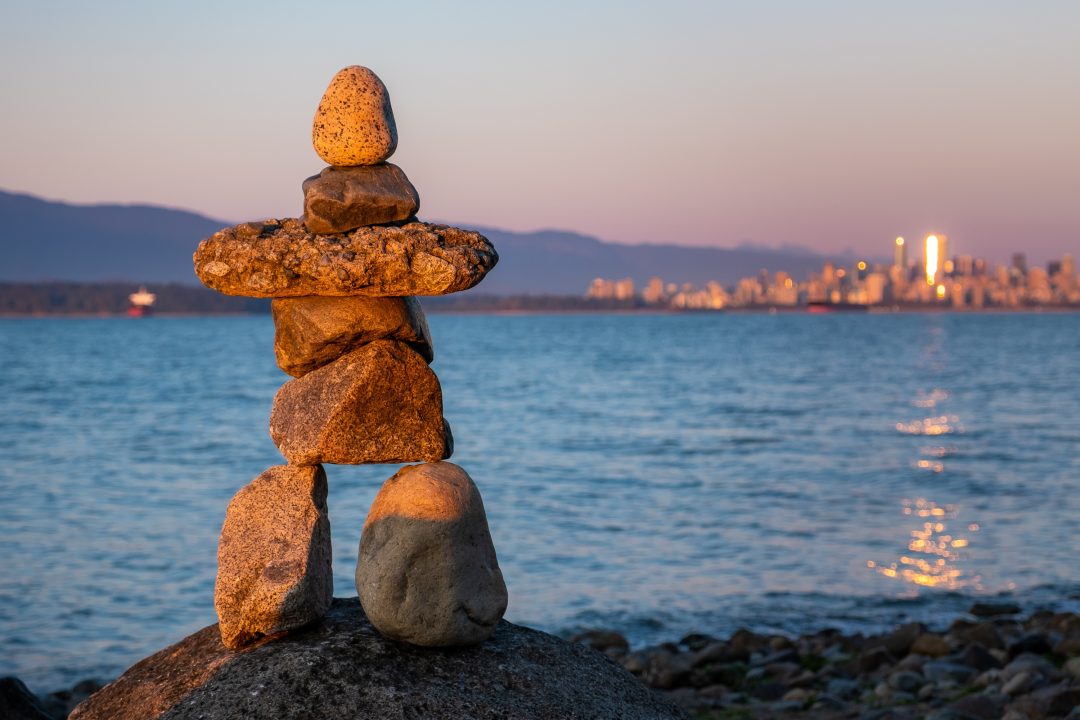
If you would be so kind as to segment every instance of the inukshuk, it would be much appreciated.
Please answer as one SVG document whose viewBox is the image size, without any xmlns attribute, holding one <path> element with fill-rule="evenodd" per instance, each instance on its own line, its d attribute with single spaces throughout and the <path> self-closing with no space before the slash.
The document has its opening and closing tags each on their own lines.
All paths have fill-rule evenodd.
<svg viewBox="0 0 1080 720">
<path fill-rule="evenodd" d="M 401 169 L 385 161 L 396 149 L 397 134 L 388 94 L 380 79 L 367 68 L 351 65 L 335 75 L 316 112 L 313 127 L 314 149 L 330 166 L 303 182 L 304 215 L 300 218 L 247 223 L 223 230 L 201 242 L 194 256 L 196 274 L 204 284 L 225 294 L 272 298 L 276 359 L 282 370 L 295 377 L 278 390 L 271 412 L 269 433 L 289 464 L 270 468 L 237 493 L 229 505 L 219 544 L 215 602 L 223 642 L 232 649 L 315 622 L 325 613 L 332 599 L 331 542 L 326 506 L 327 480 L 322 464 L 423 463 L 404 467 L 381 487 L 363 527 L 356 576 L 356 588 L 369 621 L 386 636 L 430 647 L 478 644 L 491 633 L 505 610 L 507 598 L 478 489 L 462 468 L 447 462 L 454 445 L 443 411 L 440 382 L 429 366 L 434 357 L 432 339 L 417 295 L 441 295 L 473 287 L 499 259 L 490 242 L 478 233 L 416 220 L 420 197 Z"/>
</svg>

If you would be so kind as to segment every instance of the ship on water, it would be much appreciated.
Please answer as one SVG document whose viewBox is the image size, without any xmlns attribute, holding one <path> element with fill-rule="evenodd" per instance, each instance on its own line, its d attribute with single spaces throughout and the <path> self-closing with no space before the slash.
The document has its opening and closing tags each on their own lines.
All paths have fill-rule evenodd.
<svg viewBox="0 0 1080 720">
<path fill-rule="evenodd" d="M 156 300 L 156 295 L 147 291 L 146 286 L 140 286 L 138 291 L 129 295 L 129 307 L 127 311 L 128 316 L 133 318 L 146 317 L 152 314 L 153 305 Z"/>
</svg>

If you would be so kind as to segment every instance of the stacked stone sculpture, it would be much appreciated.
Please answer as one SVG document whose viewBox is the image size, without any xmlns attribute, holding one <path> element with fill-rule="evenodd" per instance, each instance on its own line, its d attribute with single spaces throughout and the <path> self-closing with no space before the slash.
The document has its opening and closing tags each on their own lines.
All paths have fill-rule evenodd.
<svg viewBox="0 0 1080 720">
<path fill-rule="evenodd" d="M 388 93 L 379 78 L 367 68 L 352 65 L 336 74 L 316 111 L 312 144 L 329 167 L 303 182 L 304 213 L 301 218 L 247 223 L 222 230 L 201 242 L 194 256 L 195 272 L 205 285 L 232 296 L 271 297 L 278 367 L 294 377 L 277 392 L 270 415 L 270 435 L 288 463 L 268 469 L 237 493 L 229 505 L 219 544 L 215 603 L 223 643 L 232 649 L 318 621 L 330 607 L 333 589 L 325 464 L 410 463 L 382 485 L 364 525 L 356 574 L 357 593 L 370 622 L 387 637 L 426 646 L 457 646 L 479 643 L 489 636 L 505 611 L 507 598 L 478 489 L 464 469 L 445 461 L 453 452 L 453 438 L 444 416 L 440 383 L 428 364 L 434 360 L 433 341 L 417 295 L 439 295 L 467 289 L 480 281 L 499 259 L 492 245 L 479 233 L 417 221 L 420 197 L 401 169 L 385 162 L 397 147 L 397 133 Z"/>
</svg>

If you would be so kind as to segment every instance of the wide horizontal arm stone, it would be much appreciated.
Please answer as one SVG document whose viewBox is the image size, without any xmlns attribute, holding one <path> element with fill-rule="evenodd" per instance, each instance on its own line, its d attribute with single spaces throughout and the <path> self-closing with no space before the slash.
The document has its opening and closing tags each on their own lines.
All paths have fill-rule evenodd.
<svg viewBox="0 0 1080 720">
<path fill-rule="evenodd" d="M 417 298 L 345 297 L 306 296 L 298 298 L 277 298 L 272 301 L 272 311 L 275 328 L 275 353 L 278 365 L 286 373 L 298 377 L 314 370 L 369 342 L 380 339 L 392 339 L 406 342 L 430 363 L 434 357 L 432 341 L 426 318 Z"/>
<path fill-rule="evenodd" d="M 452 454 L 452 440 L 442 413 L 441 387 L 435 374 L 420 355 L 403 342 L 376 339 L 331 363 L 283 385 L 274 398 L 270 421 L 270 435 L 290 464 L 330 463 L 339 464 L 395 463 L 442 460 Z"/>
<path fill-rule="evenodd" d="M 273 635 L 304 626 L 322 617 L 333 598 L 331 535 L 326 503 L 328 487 L 325 473 L 320 466 L 275 466 L 265 471 L 237 493 L 229 504 L 219 543 L 215 603 L 223 644 L 236 649 L 269 635 Z"/>
<path fill-rule="evenodd" d="M 420 202 L 418 193 L 403 171 L 395 165 L 386 162 L 375 165 L 351 167 L 328 167 L 303 182 L 304 204 L 304 224 L 310 232 L 326 234 L 341 233 L 363 226 L 403 221 L 413 217 L 419 210 Z"/>
<path fill-rule="evenodd" d="M 496 264 L 499 258 L 492 244 L 481 234 L 443 225 L 415 221 L 401 225 L 362 227 L 345 234 L 321 235 L 308 232 L 297 218 L 246 223 L 221 230 L 200 243 L 193 257 L 196 275 L 206 285 L 225 294 L 251 297 L 346 296 L 381 296 L 440 295 L 465 290 L 477 284 Z"/>
</svg>

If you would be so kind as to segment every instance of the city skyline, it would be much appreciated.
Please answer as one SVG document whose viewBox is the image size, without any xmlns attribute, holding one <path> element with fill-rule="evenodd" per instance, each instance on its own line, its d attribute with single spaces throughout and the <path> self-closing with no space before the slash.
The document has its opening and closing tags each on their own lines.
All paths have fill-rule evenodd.
<svg viewBox="0 0 1080 720">
<path fill-rule="evenodd" d="M 848 269 L 826 260 L 821 271 L 799 281 L 785 271 L 763 268 L 755 277 L 745 277 L 731 287 L 711 280 L 701 289 L 690 283 L 665 282 L 663 278 L 653 276 L 639 294 L 632 278 L 617 280 L 595 278 L 585 292 L 586 299 L 678 309 L 719 310 L 734 308 L 761 308 L 796 307 L 823 309 L 842 307 L 861 308 L 889 306 L 896 308 L 949 307 L 955 309 L 1015 309 L 1056 306 L 1080 308 L 1080 279 L 1072 253 L 1047 261 L 1045 268 L 1029 264 L 1024 252 L 1014 252 L 1008 265 L 967 254 L 950 255 L 949 237 L 943 233 L 930 233 L 921 238 L 921 253 L 917 258 L 909 255 L 910 240 L 898 235 L 893 242 L 894 255 L 891 263 L 858 260 Z"/>
<path fill-rule="evenodd" d="M 805 246 L 819 252 L 879 253 L 882 239 L 949 228 L 950 237 L 973 253 L 1003 261 L 1019 245 L 1038 264 L 1078 248 L 1080 212 L 1070 189 L 1080 184 L 1080 48 L 1073 42 L 1080 6 L 1049 1 L 1013 6 L 967 3 L 872 6 L 853 2 L 745 4 L 676 2 L 661 6 L 599 2 L 538 8 L 471 2 L 448 8 L 428 1 L 376 7 L 331 2 L 303 14 L 282 3 L 146 7 L 119 0 L 42 5 L 19 0 L 9 6 L 0 85 L 10 106 L 0 138 L 0 187 L 73 202 L 147 203 L 189 209 L 231 221 L 294 215 L 300 211 L 300 182 L 323 167 L 310 147 L 310 122 L 318 97 L 337 68 L 358 62 L 376 69 L 390 89 L 401 136 L 395 157 L 420 191 L 422 217 L 518 230 L 563 228 L 626 244 Z M 327 37 L 327 17 L 335 27 L 361 28 L 351 40 Z"/>
</svg>

